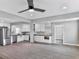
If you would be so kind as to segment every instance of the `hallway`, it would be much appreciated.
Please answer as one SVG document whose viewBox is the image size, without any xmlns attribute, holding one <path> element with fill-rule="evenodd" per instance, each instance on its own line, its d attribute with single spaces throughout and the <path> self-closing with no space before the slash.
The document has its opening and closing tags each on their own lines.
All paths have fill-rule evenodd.
<svg viewBox="0 0 79 59">
<path fill-rule="evenodd" d="M 38 44 L 32 43 L 34 44 L 30 43 L 18 43 L 16 44 L 15 42 L 15 44 L 2 47 L 1 45 L 0 50 L 0 56 L 4 58 L 2 59 L 79 59 L 79 47 L 68 46 L 56 45 L 50 45 Z"/>
</svg>

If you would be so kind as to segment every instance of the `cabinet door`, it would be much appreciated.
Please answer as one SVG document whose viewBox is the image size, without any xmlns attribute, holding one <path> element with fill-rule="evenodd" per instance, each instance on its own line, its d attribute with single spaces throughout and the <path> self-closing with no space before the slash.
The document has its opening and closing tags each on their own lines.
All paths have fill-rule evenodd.
<svg viewBox="0 0 79 59">
<path fill-rule="evenodd" d="M 28 24 L 23 24 L 21 31 L 24 32 L 30 32 L 30 25 Z"/>
<path fill-rule="evenodd" d="M 20 42 L 24 40 L 23 36 L 17 36 L 17 42 Z"/>
<path fill-rule="evenodd" d="M 29 35 L 25 35 L 23 36 L 24 40 L 29 41 Z"/>
<path fill-rule="evenodd" d="M 38 32 L 45 32 L 45 24 L 35 24 L 35 31 Z"/>
<path fill-rule="evenodd" d="M 35 41 L 42 42 L 44 40 L 44 36 L 34 36 Z"/>
<path fill-rule="evenodd" d="M 45 31 L 47 34 L 51 34 L 51 23 L 46 23 L 45 26 Z"/>
</svg>

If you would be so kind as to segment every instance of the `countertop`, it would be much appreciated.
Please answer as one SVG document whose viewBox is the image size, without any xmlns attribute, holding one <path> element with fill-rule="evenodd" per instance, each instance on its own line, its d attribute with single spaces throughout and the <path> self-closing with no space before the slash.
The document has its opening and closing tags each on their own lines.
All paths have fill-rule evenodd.
<svg viewBox="0 0 79 59">
<path fill-rule="evenodd" d="M 47 35 L 43 34 L 34 34 L 34 36 L 53 36 L 51 34 Z"/>
</svg>

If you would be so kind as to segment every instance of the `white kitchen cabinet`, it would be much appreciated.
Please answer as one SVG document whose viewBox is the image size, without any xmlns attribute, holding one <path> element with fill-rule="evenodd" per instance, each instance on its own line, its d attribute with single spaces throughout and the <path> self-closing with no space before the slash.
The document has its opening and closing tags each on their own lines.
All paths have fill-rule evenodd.
<svg viewBox="0 0 79 59">
<path fill-rule="evenodd" d="M 35 31 L 38 32 L 45 32 L 45 24 L 35 24 Z"/>
<path fill-rule="evenodd" d="M 24 40 L 23 37 L 24 36 L 17 36 L 17 42 L 20 42 Z"/>
<path fill-rule="evenodd" d="M 37 42 L 48 43 L 52 43 L 51 38 L 51 36 L 49 36 L 49 39 L 44 39 L 44 36 L 34 36 L 34 41 Z"/>
<path fill-rule="evenodd" d="M 44 38 L 44 36 L 34 36 L 34 40 L 37 41 L 41 42 Z"/>
<path fill-rule="evenodd" d="M 29 41 L 29 35 L 23 35 L 23 40 L 28 41 Z"/>
<path fill-rule="evenodd" d="M 18 42 L 25 41 L 23 40 L 29 41 L 29 35 L 23 35 L 21 36 L 17 36 L 17 42 Z"/>
</svg>

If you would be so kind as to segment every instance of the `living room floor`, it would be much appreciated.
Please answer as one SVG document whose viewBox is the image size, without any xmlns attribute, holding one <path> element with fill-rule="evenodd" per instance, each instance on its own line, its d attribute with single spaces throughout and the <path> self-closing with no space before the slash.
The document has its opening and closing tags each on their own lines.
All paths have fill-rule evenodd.
<svg viewBox="0 0 79 59">
<path fill-rule="evenodd" d="M 0 59 L 79 59 L 79 47 L 70 46 L 56 45 L 50 45 L 44 44 L 30 43 L 15 43 L 15 44 L 4 46 L 0 46 Z"/>
</svg>

